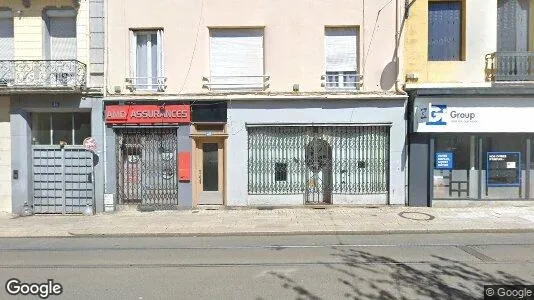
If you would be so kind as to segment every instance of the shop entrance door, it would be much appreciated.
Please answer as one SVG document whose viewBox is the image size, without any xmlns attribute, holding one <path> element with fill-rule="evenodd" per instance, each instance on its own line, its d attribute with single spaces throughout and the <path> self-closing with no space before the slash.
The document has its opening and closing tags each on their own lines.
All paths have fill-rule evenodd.
<svg viewBox="0 0 534 300">
<path fill-rule="evenodd" d="M 177 128 L 134 128 L 132 129 L 122 129 L 118 131 L 117 145 L 118 165 L 118 192 L 119 204 L 137 204 L 141 206 L 149 206 L 159 209 L 176 209 L 178 204 L 177 155 Z"/>
<path fill-rule="evenodd" d="M 224 143 L 222 141 L 206 140 L 205 141 L 197 142 L 196 155 L 196 173 L 198 200 L 198 205 L 223 205 L 224 173 L 223 164 L 224 156 L 223 147 Z"/>
</svg>

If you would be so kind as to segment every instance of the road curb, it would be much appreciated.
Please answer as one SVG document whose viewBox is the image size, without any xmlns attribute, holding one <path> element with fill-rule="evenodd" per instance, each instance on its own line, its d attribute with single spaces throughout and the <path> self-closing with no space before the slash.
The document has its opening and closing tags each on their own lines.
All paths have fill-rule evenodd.
<svg viewBox="0 0 534 300">
<path fill-rule="evenodd" d="M 423 230 L 370 230 L 362 231 L 354 230 L 330 231 L 326 230 L 322 231 L 283 231 L 273 232 L 265 231 L 243 232 L 174 232 L 134 233 L 85 233 L 67 232 L 64 234 L 38 235 L 33 236 L 23 235 L 11 235 L 5 236 L 0 234 L 0 238 L 92 238 L 103 237 L 110 238 L 133 237 L 210 237 L 233 236 L 281 236 L 304 235 L 384 235 L 407 234 L 436 234 L 461 233 L 534 233 L 534 228 L 497 229 L 492 229 L 487 229 L 444 230 L 435 229 Z"/>
</svg>

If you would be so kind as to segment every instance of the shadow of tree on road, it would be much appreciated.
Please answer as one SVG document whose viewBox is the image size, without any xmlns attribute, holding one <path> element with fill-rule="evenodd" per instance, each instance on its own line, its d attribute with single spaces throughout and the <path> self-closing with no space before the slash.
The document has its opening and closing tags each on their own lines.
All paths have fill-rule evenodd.
<svg viewBox="0 0 534 300">
<path fill-rule="evenodd" d="M 334 271 L 338 275 L 336 279 L 344 293 L 344 297 L 351 299 L 447 299 L 479 299 L 483 297 L 483 286 L 494 284 L 512 285 L 529 284 L 527 280 L 521 278 L 503 271 L 497 270 L 491 273 L 480 268 L 477 262 L 464 262 L 439 256 L 433 255 L 431 260 L 405 263 L 389 257 L 377 255 L 361 250 L 346 248 L 334 248 L 336 253 L 332 254 L 333 257 L 341 258 L 342 263 L 322 264 L 327 268 Z M 294 291 L 297 299 L 322 299 L 322 297 L 312 292 L 310 288 L 304 286 L 286 275 L 274 272 L 269 273 L 282 282 L 282 287 Z M 327 297 L 328 291 L 322 294 Z"/>
</svg>

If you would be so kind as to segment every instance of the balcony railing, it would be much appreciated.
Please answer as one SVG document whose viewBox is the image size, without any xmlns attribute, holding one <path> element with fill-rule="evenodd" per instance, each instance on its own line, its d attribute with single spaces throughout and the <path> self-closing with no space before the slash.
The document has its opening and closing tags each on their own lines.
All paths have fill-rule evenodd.
<svg viewBox="0 0 534 300">
<path fill-rule="evenodd" d="M 35 88 L 39 89 L 56 88 L 82 88 L 87 86 L 87 68 L 85 64 L 76 60 L 0 60 L 0 88 L 4 87 L 18 89 L 30 89 Z"/>
<path fill-rule="evenodd" d="M 362 83 L 363 76 L 354 72 L 327 72 L 326 74 L 321 76 L 322 85 L 326 90 L 331 91 L 352 91 L 359 90 L 363 82 Z"/>
<path fill-rule="evenodd" d="M 166 84 L 167 78 L 165 77 L 130 77 L 125 80 L 127 83 L 126 88 L 130 90 L 131 92 L 136 91 L 144 91 L 151 92 L 149 91 L 164 92 L 167 86 Z"/>
<path fill-rule="evenodd" d="M 486 78 L 490 81 L 534 81 L 534 52 L 518 52 L 509 51 L 505 52 L 497 52 L 486 55 Z"/>
<path fill-rule="evenodd" d="M 270 76 L 262 75 L 255 76 L 219 76 L 203 77 L 203 87 L 208 89 L 212 91 L 263 91 L 267 89 L 269 85 Z"/>
</svg>

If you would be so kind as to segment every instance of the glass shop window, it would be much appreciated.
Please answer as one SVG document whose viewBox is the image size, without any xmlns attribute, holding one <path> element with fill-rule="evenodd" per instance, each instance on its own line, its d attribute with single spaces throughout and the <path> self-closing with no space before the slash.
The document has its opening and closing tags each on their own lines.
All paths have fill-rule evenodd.
<svg viewBox="0 0 534 300">
<path fill-rule="evenodd" d="M 477 170 L 476 137 L 465 135 L 444 135 L 435 137 L 435 145 L 433 175 L 433 194 L 435 199 L 468 199 L 477 197 L 477 181 L 478 175 Z"/>
<path fill-rule="evenodd" d="M 91 113 L 32 113 L 32 144 L 37 145 L 59 145 L 62 141 L 68 145 L 83 145 L 83 140 L 91 135 Z"/>
<path fill-rule="evenodd" d="M 484 159 L 482 177 L 482 199 L 511 199 L 524 198 L 525 193 L 526 163 L 526 137 L 518 135 L 508 134 L 484 136 L 482 136 L 482 159 Z"/>
</svg>

